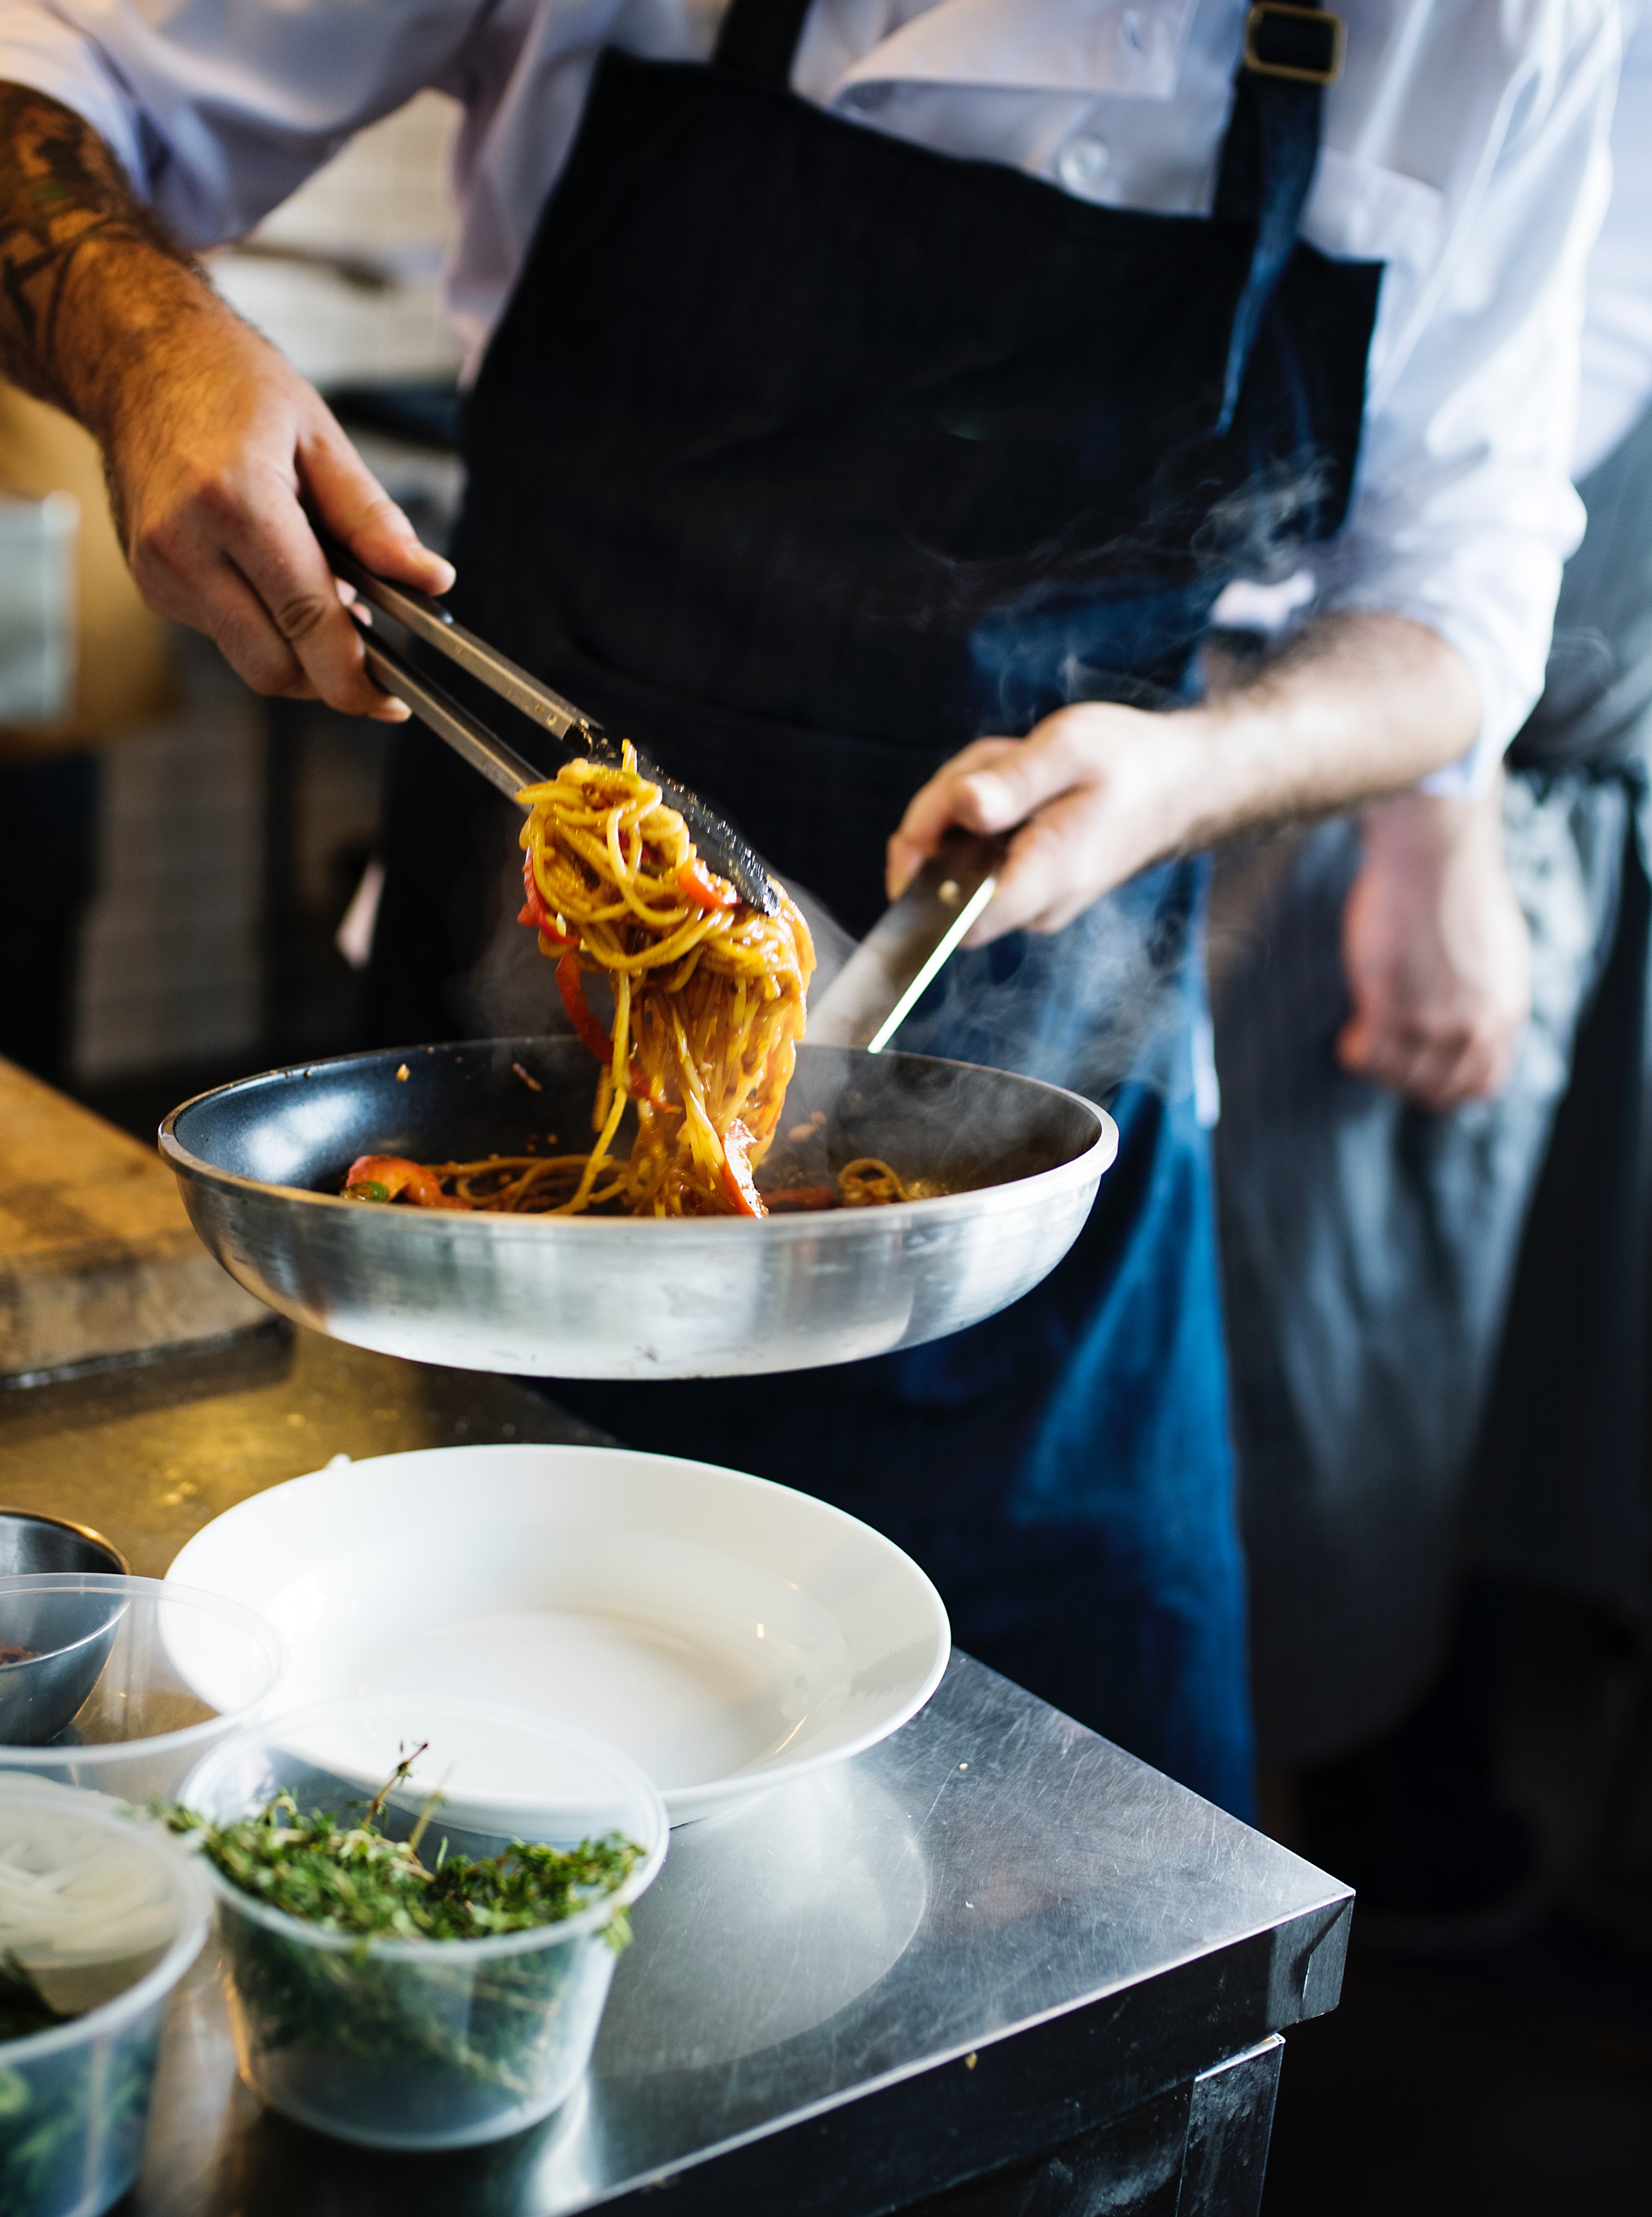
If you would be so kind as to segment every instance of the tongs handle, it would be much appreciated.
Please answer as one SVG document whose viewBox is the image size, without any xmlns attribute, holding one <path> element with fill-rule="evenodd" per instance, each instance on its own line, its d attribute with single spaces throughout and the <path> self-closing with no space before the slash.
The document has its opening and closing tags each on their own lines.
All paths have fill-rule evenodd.
<svg viewBox="0 0 1652 2217">
<path fill-rule="evenodd" d="M 460 624 L 441 603 L 417 590 L 396 584 L 368 569 L 327 533 L 319 530 L 316 534 L 335 574 L 352 586 L 360 596 L 475 677 L 560 740 L 573 739 L 577 750 L 605 756 L 612 750 L 602 744 L 603 726 Z"/>
<path fill-rule="evenodd" d="M 544 782 L 544 773 L 501 740 L 443 688 L 418 671 L 388 643 L 367 633 L 363 640 L 367 666 L 374 679 L 387 692 L 404 701 L 434 732 L 497 787 L 514 800 L 523 788 Z"/>
<path fill-rule="evenodd" d="M 329 534 L 319 528 L 316 534 L 335 574 L 402 628 L 430 645 L 554 735 L 570 758 L 584 756 L 617 763 L 621 755 L 596 721 L 460 624 L 435 599 L 372 572 Z M 543 782 L 543 773 L 503 742 L 439 684 L 418 673 L 393 647 L 363 627 L 366 658 L 370 674 L 492 782 L 514 798 L 522 787 Z M 667 777 L 639 754 L 639 769 L 660 788 L 662 800 L 683 816 L 698 849 L 714 870 L 731 881 L 748 905 L 771 917 L 780 912 L 780 895 L 751 844 L 695 794 Z"/>
</svg>

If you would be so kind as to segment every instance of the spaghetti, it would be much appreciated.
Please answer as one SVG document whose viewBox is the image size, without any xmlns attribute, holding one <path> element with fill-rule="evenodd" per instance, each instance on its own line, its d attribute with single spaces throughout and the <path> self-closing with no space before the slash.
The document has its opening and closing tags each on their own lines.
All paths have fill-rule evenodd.
<svg viewBox="0 0 1652 2217">
<path fill-rule="evenodd" d="M 666 1216 L 766 1213 L 752 1175 L 773 1140 L 801 1031 L 814 953 L 803 917 L 784 893 L 774 918 L 750 906 L 698 857 L 683 818 L 640 772 L 628 742 L 621 765 L 580 759 L 518 796 L 530 812 L 522 832 L 525 901 L 519 920 L 535 928 L 573 1027 L 601 1064 L 592 1116 L 595 1143 L 585 1153 L 424 1166 L 393 1157 L 365 1156 L 353 1164 L 344 1190 L 355 1198 L 431 1207 L 574 1214 L 597 1210 Z M 586 979 L 603 979 L 612 994 L 613 1016 L 606 1030 L 586 999 Z M 638 1131 L 628 1159 L 610 1152 L 628 1102 L 635 1102 Z"/>
</svg>

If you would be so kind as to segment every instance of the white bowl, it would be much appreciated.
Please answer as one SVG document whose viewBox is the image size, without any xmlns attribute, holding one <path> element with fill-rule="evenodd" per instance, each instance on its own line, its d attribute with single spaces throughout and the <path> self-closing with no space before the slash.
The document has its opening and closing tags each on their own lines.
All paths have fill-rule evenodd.
<svg viewBox="0 0 1652 2217">
<path fill-rule="evenodd" d="M 332 1467 L 257 1494 L 207 1525 L 178 1555 L 167 1576 L 260 1609 L 285 1637 L 289 1665 L 269 1709 L 374 1693 L 426 1693 L 511 1703 L 585 1726 L 631 1755 L 656 1783 L 674 1823 L 694 1818 L 876 1744 L 917 1713 L 937 1685 L 950 1655 L 950 1628 L 939 1594 L 908 1556 L 868 1526 L 808 1495 L 714 1466 L 599 1447 L 505 1446 L 431 1449 Z"/>
</svg>

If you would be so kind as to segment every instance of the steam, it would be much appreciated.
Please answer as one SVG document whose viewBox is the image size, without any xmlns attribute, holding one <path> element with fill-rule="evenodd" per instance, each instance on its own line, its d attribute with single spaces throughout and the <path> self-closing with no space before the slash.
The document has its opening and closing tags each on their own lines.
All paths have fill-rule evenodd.
<svg viewBox="0 0 1652 2217">
<path fill-rule="evenodd" d="M 1103 1099 L 1128 1078 L 1150 1085 L 1170 1097 L 1184 1097 L 1193 1090 L 1193 1071 L 1185 1045 L 1190 988 L 1186 969 L 1198 896 L 1191 867 L 1154 869 L 1098 901 L 1065 930 L 1052 936 L 1015 933 L 991 946 L 956 954 L 897 1036 L 897 1047 L 1007 1069 Z"/>
<path fill-rule="evenodd" d="M 1258 472 L 1246 485 L 1215 503 L 1191 535 L 1191 546 L 1201 570 L 1221 571 L 1222 584 L 1237 577 L 1263 585 L 1282 584 L 1300 566 L 1303 545 L 1321 535 L 1321 522 L 1333 490 L 1333 474 L 1327 460 L 1310 451 Z"/>
<path fill-rule="evenodd" d="M 1004 565 L 950 565 L 954 596 L 966 602 L 990 583 L 999 597 L 974 624 L 969 643 L 979 688 L 978 732 L 1023 732 L 1060 705 L 1098 699 L 1154 711 L 1191 703 L 1203 689 L 1196 655 L 1219 593 L 1236 577 L 1274 586 L 1300 570 L 1303 542 L 1320 535 L 1334 480 L 1327 460 L 1311 449 L 1260 471 L 1241 488 L 1218 499 L 1166 490 L 1179 473 L 1174 456 L 1164 466 L 1142 533 L 1091 547 L 1050 544 L 1028 556 L 1016 590 Z M 1178 1098 L 1199 1091 L 1198 1055 L 1187 1053 L 1187 1021 L 1208 1028 L 1202 979 L 1187 975 L 1205 897 L 1204 866 L 1160 866 L 1104 897 L 1064 931 L 1044 938 L 1025 935 L 956 957 L 895 1042 L 901 1047 L 989 1064 L 1104 1097 L 1128 1078 Z M 1186 673 L 1173 688 L 1140 674 L 1180 669 Z"/>
<path fill-rule="evenodd" d="M 1187 1095 L 1193 1083 L 1185 1045 L 1191 896 L 1179 910 L 1159 913 L 1167 871 L 1157 869 L 1103 899 L 1062 933 L 1049 936 L 1016 934 L 987 948 L 957 953 L 900 1032 L 895 1047 L 1017 1071 L 1102 1098 L 1129 1077 L 1178 1098 Z M 535 933 L 517 923 L 520 874 L 503 870 L 493 927 L 482 956 L 463 983 L 465 1026 L 476 1036 L 560 1035 L 571 1032 L 549 963 L 538 951 Z M 817 896 L 791 886 L 814 936 L 819 961 L 813 992 L 822 992 L 855 942 Z M 589 988 L 600 1009 L 599 980 Z"/>
<path fill-rule="evenodd" d="M 1335 482 L 1330 464 L 1309 448 L 1292 460 L 1262 467 L 1244 486 L 1212 500 L 1172 456 L 1159 472 L 1145 522 L 1129 533 L 1103 535 L 1097 517 L 1077 518 L 1062 534 L 1010 557 L 968 563 L 925 547 L 937 603 L 967 621 L 976 685 L 975 733 L 1024 732 L 1059 706 L 1082 700 L 1110 701 L 1151 711 L 1188 704 L 1200 689 L 1191 666 L 1220 594 L 1236 577 L 1268 586 L 1286 580 L 1300 565 L 1303 543 L 1320 535 Z"/>
<path fill-rule="evenodd" d="M 1309 448 L 1213 501 L 1184 451 L 1168 455 L 1157 473 L 1145 523 L 1108 537 L 1097 516 L 1080 517 L 1061 535 L 1005 558 L 965 562 L 929 547 L 915 548 L 931 576 L 931 614 L 967 627 L 972 675 L 974 734 L 1023 732 L 1060 705 L 1109 700 L 1153 711 L 1191 704 L 1203 690 L 1195 655 L 1220 592 L 1236 577 L 1274 584 L 1299 568 L 1302 544 L 1322 534 L 1335 477 L 1326 460 Z M 1104 1097 L 1129 1078 L 1182 1098 L 1196 1087 L 1187 1047 L 1188 1018 L 1203 1021 L 1203 982 L 1186 974 L 1203 895 L 1203 868 L 1187 864 L 1160 867 L 1104 898 L 1063 932 L 1046 937 L 1024 934 L 955 957 L 897 1037 L 897 1047 L 999 1067 Z M 514 865 L 502 871 L 494 923 L 483 955 L 465 982 L 466 1014 L 480 1032 L 497 1036 L 568 1029 L 548 966 L 516 917 L 520 885 Z M 814 932 L 820 963 L 814 990 L 822 991 L 852 943 L 821 899 L 788 881 Z"/>
</svg>

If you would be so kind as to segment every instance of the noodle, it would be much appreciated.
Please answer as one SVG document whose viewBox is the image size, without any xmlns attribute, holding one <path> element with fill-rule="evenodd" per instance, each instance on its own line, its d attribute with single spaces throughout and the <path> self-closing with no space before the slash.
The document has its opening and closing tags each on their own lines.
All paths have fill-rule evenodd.
<svg viewBox="0 0 1652 2217">
<path fill-rule="evenodd" d="M 526 900 L 518 921 L 535 927 L 574 1028 L 600 1065 L 591 1120 L 596 1141 L 586 1152 L 420 1165 L 399 1157 L 363 1156 L 351 1166 L 344 1190 L 350 1198 L 446 1208 L 575 1215 L 596 1211 L 669 1217 L 768 1213 L 752 1174 L 770 1148 L 792 1075 L 815 957 L 805 919 L 783 890 L 775 917 L 753 908 L 698 857 L 684 818 L 639 770 L 629 742 L 620 765 L 579 759 L 517 797 L 530 811 L 521 834 Z M 915 1197 L 888 1165 L 868 1158 L 847 1166 L 836 1185 L 770 1195 L 778 1207 L 857 1206 Z M 606 1030 L 585 999 L 585 979 L 603 978 L 615 1005 Z M 610 1152 L 628 1102 L 635 1103 L 638 1131 L 628 1159 Z"/>
<path fill-rule="evenodd" d="M 640 775 L 628 744 L 622 769 L 584 761 L 566 766 L 556 779 L 522 794 L 532 811 L 522 831 L 528 898 L 522 920 L 538 924 L 541 950 L 558 961 L 558 984 L 578 1031 L 607 1056 L 592 1117 L 598 1138 L 560 1213 L 616 1203 L 627 1212 L 671 1215 L 763 1212 L 750 1176 L 771 1140 L 793 1070 L 814 954 L 804 919 L 783 892 L 777 917 L 752 909 L 699 861 L 681 814 L 662 804 L 659 787 Z M 583 977 L 604 974 L 614 994 L 614 1021 L 605 1042 L 585 999 Z M 609 1153 L 627 1097 L 636 1099 L 639 1129 L 628 1161 L 616 1164 Z"/>
</svg>

